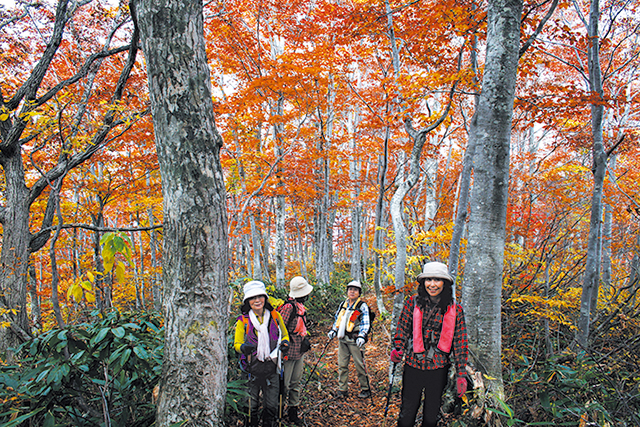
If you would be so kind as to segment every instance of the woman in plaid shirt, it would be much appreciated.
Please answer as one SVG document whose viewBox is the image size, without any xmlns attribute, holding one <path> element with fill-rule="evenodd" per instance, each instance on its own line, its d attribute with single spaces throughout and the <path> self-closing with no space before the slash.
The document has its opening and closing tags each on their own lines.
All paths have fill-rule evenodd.
<svg viewBox="0 0 640 427">
<path fill-rule="evenodd" d="M 402 401 L 397 427 L 413 427 L 424 391 L 423 419 L 422 427 L 436 427 L 443 394 L 445 388 L 450 364 L 454 363 L 457 373 L 456 383 L 458 395 L 462 396 L 466 391 L 467 383 L 465 367 L 468 359 L 468 349 L 466 329 L 462 307 L 453 300 L 453 280 L 446 265 L 438 262 L 431 262 L 424 265 L 423 272 L 417 276 L 418 293 L 406 300 L 395 332 L 391 354 L 391 362 L 400 363 L 406 350 L 403 378 Z"/>
</svg>

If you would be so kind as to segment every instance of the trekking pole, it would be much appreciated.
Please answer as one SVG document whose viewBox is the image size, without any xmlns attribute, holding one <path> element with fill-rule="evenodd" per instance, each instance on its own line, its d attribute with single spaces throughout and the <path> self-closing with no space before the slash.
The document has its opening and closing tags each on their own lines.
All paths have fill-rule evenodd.
<svg viewBox="0 0 640 427">
<path fill-rule="evenodd" d="M 364 350 L 360 349 L 361 354 L 366 377 L 367 381 L 367 385 L 369 389 L 369 392 L 372 406 L 374 406 L 372 388 L 371 390 L 369 375 L 366 362 L 365 361 Z"/>
<path fill-rule="evenodd" d="M 283 426 L 282 425 L 283 400 L 284 390 L 284 367 L 282 361 L 282 351 L 281 348 L 278 352 L 278 367 L 280 368 L 279 383 L 279 406 L 278 423 L 279 427 Z"/>
<path fill-rule="evenodd" d="M 249 401 L 248 399 L 249 405 L 248 412 L 249 424 L 251 425 L 252 420 L 251 419 L 251 408 L 252 404 L 251 391 L 252 384 L 251 386 L 251 371 L 250 373 L 251 365 L 251 354 L 247 355 L 247 369 L 248 377 L 249 397 Z"/>
<path fill-rule="evenodd" d="M 388 411 L 389 407 L 390 399 L 392 392 L 393 385 L 397 363 L 398 362 L 393 362 L 391 376 L 390 374 L 389 386 L 386 399 L 386 404 L 384 412 L 383 421 L 383 427 L 386 427 L 386 418 Z"/>
<path fill-rule="evenodd" d="M 311 372 L 307 380 L 303 385 L 299 394 L 302 395 L 306 386 L 311 379 L 313 374 L 315 371 L 320 361 L 324 355 L 327 349 L 329 344 L 332 340 L 332 338 L 329 338 L 321 354 Z"/>
</svg>

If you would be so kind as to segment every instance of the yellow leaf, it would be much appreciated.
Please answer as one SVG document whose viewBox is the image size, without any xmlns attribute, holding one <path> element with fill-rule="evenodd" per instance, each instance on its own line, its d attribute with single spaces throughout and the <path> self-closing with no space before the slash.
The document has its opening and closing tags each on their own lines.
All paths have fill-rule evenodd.
<svg viewBox="0 0 640 427">
<path fill-rule="evenodd" d="M 124 283 L 125 276 L 124 278 L 125 269 L 124 265 L 122 262 L 118 262 L 116 267 L 115 274 L 116 272 L 116 277 L 119 283 Z"/>
<path fill-rule="evenodd" d="M 92 303 L 96 302 L 95 301 L 95 295 L 92 293 L 87 292 L 86 294 L 85 292 L 85 297 L 87 301 L 87 302 Z"/>
<path fill-rule="evenodd" d="M 9 117 L 9 115 L 5 113 L 1 113 L 3 114 L 0 114 L 0 121 L 6 121 Z"/>
<path fill-rule="evenodd" d="M 93 274 L 89 271 L 86 272 L 87 276 L 92 283 L 95 281 L 95 278 Z"/>
<path fill-rule="evenodd" d="M 113 268 L 115 260 L 114 258 L 109 258 L 111 259 L 105 259 L 104 262 L 105 273 L 110 273 Z"/>
<path fill-rule="evenodd" d="M 83 281 L 82 283 L 81 281 L 81 287 L 86 290 L 88 291 L 92 291 L 92 286 L 91 282 L 87 281 Z"/>
<path fill-rule="evenodd" d="M 81 287 L 76 285 L 74 285 L 72 295 L 74 299 L 76 302 L 80 302 L 82 298 L 83 294 L 83 291 Z"/>
<path fill-rule="evenodd" d="M 75 286 L 77 285 L 73 284 L 72 285 L 68 287 L 67 292 L 67 299 L 70 299 L 72 296 L 74 289 Z"/>
</svg>

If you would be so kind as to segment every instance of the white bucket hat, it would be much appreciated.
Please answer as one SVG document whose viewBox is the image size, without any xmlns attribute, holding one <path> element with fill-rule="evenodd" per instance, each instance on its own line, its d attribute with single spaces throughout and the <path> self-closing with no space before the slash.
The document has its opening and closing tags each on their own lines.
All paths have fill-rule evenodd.
<svg viewBox="0 0 640 427">
<path fill-rule="evenodd" d="M 292 298 L 300 298 L 310 294 L 313 288 L 306 279 L 300 276 L 297 276 L 290 280 L 290 289 L 289 296 Z"/>
<path fill-rule="evenodd" d="M 360 289 L 361 291 L 362 289 L 362 287 L 360 282 L 355 280 L 350 282 L 349 282 L 346 287 L 348 288 L 351 287 L 355 287 Z"/>
<path fill-rule="evenodd" d="M 267 298 L 266 288 L 264 283 L 260 281 L 253 280 L 246 283 L 245 282 L 243 290 L 244 294 L 243 303 L 251 298 L 259 295 L 263 295 Z"/>
<path fill-rule="evenodd" d="M 447 265 L 439 262 L 429 262 L 424 265 L 422 273 L 419 274 L 416 279 L 417 280 L 428 278 L 437 278 L 447 280 L 453 284 L 454 281 L 448 270 Z"/>
</svg>

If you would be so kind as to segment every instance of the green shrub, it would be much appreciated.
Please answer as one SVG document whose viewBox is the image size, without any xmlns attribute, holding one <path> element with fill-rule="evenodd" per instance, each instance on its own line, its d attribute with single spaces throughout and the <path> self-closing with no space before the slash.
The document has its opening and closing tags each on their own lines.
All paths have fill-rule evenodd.
<svg viewBox="0 0 640 427">
<path fill-rule="evenodd" d="M 103 425 L 107 419 L 112 426 L 149 426 L 155 421 L 155 406 L 152 402 L 152 391 L 158 382 L 161 371 L 163 344 L 163 330 L 160 317 L 152 313 L 120 313 L 114 310 L 98 318 L 98 312 L 92 313 L 99 320 L 94 323 L 83 324 L 48 331 L 34 338 L 16 350 L 21 359 L 20 365 L 4 366 L 0 369 L 0 397 L 2 404 L 0 423 L 5 426 L 17 425 L 29 419 L 30 425 L 55 426 L 90 426 Z"/>
</svg>

